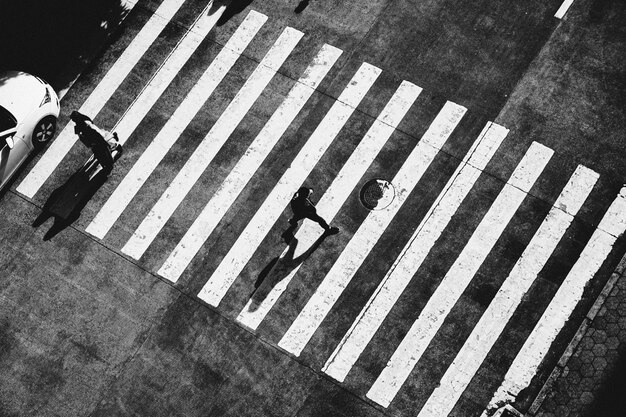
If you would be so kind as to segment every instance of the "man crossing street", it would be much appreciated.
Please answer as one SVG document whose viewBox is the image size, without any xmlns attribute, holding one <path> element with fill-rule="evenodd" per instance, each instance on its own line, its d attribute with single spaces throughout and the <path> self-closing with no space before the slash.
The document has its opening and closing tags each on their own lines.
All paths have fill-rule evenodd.
<svg viewBox="0 0 626 417">
<path fill-rule="evenodd" d="M 326 221 L 322 217 L 318 215 L 315 206 L 309 198 L 313 191 L 311 188 L 301 187 L 294 195 L 291 201 L 291 206 L 294 216 L 288 221 L 293 227 L 297 226 L 299 219 L 307 218 L 319 224 L 325 231 L 325 233 L 331 234 L 335 234 L 339 232 L 338 227 L 330 227 Z"/>
</svg>

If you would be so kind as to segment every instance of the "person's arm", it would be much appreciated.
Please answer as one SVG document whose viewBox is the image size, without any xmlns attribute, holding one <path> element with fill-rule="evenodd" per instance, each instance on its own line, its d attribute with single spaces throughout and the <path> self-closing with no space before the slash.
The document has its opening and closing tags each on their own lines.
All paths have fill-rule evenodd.
<svg viewBox="0 0 626 417">
<path fill-rule="evenodd" d="M 95 142 L 100 146 L 104 146 L 109 149 L 109 144 L 106 138 L 111 133 L 99 127 L 92 122 L 86 122 L 89 130 L 88 134 L 89 133 L 94 142 Z"/>
<path fill-rule="evenodd" d="M 307 197 L 308 198 L 304 199 L 304 203 L 305 207 L 312 209 L 315 209 L 315 204 Z"/>
</svg>

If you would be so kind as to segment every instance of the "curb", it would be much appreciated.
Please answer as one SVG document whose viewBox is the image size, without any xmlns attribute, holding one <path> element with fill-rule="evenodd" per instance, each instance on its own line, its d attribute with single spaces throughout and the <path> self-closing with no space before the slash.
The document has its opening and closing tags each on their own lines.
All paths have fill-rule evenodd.
<svg viewBox="0 0 626 417">
<path fill-rule="evenodd" d="M 531 417 L 535 416 L 543 402 L 552 389 L 556 381 L 563 371 L 566 365 L 569 360 L 594 319 L 614 287 L 618 279 L 625 276 L 626 266 L 626 255 L 624 255 L 616 268 L 589 310 L 574 336 L 563 353 L 554 369 L 546 381 L 525 416 Z"/>
</svg>

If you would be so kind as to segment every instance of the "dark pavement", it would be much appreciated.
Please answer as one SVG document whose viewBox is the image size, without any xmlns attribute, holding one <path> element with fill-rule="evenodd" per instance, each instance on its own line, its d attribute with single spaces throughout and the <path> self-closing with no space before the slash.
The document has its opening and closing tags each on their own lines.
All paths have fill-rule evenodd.
<svg viewBox="0 0 626 417">
<path fill-rule="evenodd" d="M 0 69 L 18 69 L 39 76 L 51 84 L 57 93 L 63 94 L 87 67 L 95 63 L 96 57 L 102 53 L 103 49 L 108 48 L 113 37 L 136 1 L 114 0 L 91 1 L 77 0 L 61 0 L 53 2 L 42 0 L 29 0 L 17 2 L 2 1 L 0 5 L 2 12 L 0 16 L 0 53 Z"/>
<path fill-rule="evenodd" d="M 76 145 L 31 199 L 15 190 L 42 157 L 33 157 L 0 200 L 0 270 L 5 271 L 0 281 L 0 416 L 15 416 L 412 416 L 418 414 L 579 163 L 601 174 L 598 183 L 480 369 L 449 415 L 479 416 L 502 381 L 504 374 L 626 180 L 626 129 L 624 68 L 626 11 L 618 0 L 575 0 L 564 21 L 552 17 L 562 1 L 509 2 L 492 0 L 464 3 L 450 1 L 313 1 L 294 14 L 298 1 L 232 1 L 212 31 L 203 40 L 129 138 L 124 153 L 108 180 L 96 189 L 75 220 L 50 237 L 51 220 L 32 226 L 53 191 L 64 184 L 89 154 Z M 380 239 L 299 357 L 277 345 L 370 213 L 354 198 L 349 198 L 332 223 L 342 230 L 311 247 L 296 278 L 259 328 L 253 331 L 236 320 L 266 269 L 286 246 L 282 234 L 292 213 L 286 207 L 218 307 L 209 306 L 197 296 L 265 199 L 364 61 L 384 70 L 305 182 L 317 190 L 312 199 L 318 202 L 403 79 L 424 89 L 354 190 L 373 178 L 392 179 L 447 100 L 466 107 L 468 112 Z M 70 111 L 80 107 L 162 2 L 158 0 L 139 1 L 130 13 L 122 2 L 65 2 L 54 7 L 44 2 L 1 4 L 3 27 L 2 67 L 19 67 L 48 79 L 58 91 L 65 90 L 59 127 L 67 125 Z M 624 262 L 612 276 L 626 249 L 626 238 L 620 236 L 527 389 L 522 391 L 512 406 L 533 416 L 610 416 L 605 408 L 621 404 L 613 392 L 624 364 Z M 424 307 L 534 140 L 556 152 L 530 192 L 409 378 L 388 408 L 368 398 L 366 393 Z M 321 369 L 485 125 L 490 119 L 511 130 L 420 269 L 345 381 L 337 382 Z M 176 284 L 158 275 L 158 269 L 298 79 L 324 42 L 343 50 L 341 56 Z M 305 35 L 152 244 L 137 261 L 120 250 L 286 26 L 301 30 Z M 269 18 L 107 235 L 100 240 L 86 232 L 89 224 L 252 9 Z M 100 125 L 110 129 L 123 117 L 203 11 L 207 2 L 186 2 L 94 119 Z M 295 267 L 287 263 L 278 275 L 281 279 Z M 251 298 L 264 299 L 267 287 Z"/>
</svg>

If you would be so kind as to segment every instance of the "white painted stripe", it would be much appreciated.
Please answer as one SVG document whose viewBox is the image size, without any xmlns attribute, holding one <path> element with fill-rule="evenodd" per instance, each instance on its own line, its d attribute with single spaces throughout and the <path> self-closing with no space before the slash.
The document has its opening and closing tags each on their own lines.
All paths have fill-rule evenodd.
<svg viewBox="0 0 626 417">
<path fill-rule="evenodd" d="M 264 15 L 251 11 L 203 74 L 184 100 L 130 170 L 86 229 L 87 232 L 101 239 L 105 236 L 127 206 L 185 129 L 224 77 L 228 72 L 267 19 Z"/>
<path fill-rule="evenodd" d="M 564 0 L 562 4 L 555 14 L 554 16 L 557 18 L 562 19 L 573 2 L 573 0 Z"/>
<path fill-rule="evenodd" d="M 232 101 L 188 160 L 172 182 L 122 249 L 122 252 L 136 259 L 140 258 L 161 229 L 177 208 L 249 110 L 304 34 L 300 31 L 287 27 L 261 61 Z"/>
<path fill-rule="evenodd" d="M 547 308 L 520 350 L 491 401 L 488 408 L 495 407 L 515 401 L 519 392 L 528 386 L 561 329 L 582 297 L 585 286 L 596 274 L 611 251 L 618 237 L 624 234 L 626 227 L 626 187 L 624 187 L 611 205 L 585 247 L 580 256 L 555 294 Z M 487 417 L 487 411 L 482 415 Z"/>
<path fill-rule="evenodd" d="M 387 407 L 410 374 L 451 310 L 495 244 L 497 240 L 547 163 L 553 153 L 549 148 L 534 142 L 500 193 L 460 254 L 433 294 L 377 379 L 367 394 L 369 398 L 382 405 Z"/>
<path fill-rule="evenodd" d="M 467 109 L 448 101 L 425 133 L 423 138 L 415 147 L 391 182 L 397 191 L 396 199 L 384 210 L 370 212 L 341 254 L 314 294 L 280 341 L 279 346 L 297 356 L 299 355 L 341 294 L 411 192 L 465 113 Z"/>
<path fill-rule="evenodd" d="M 270 152 L 300 111 L 343 51 L 329 45 L 324 45 L 302 76 L 294 85 L 285 99 L 271 117 L 215 193 L 158 272 L 162 276 L 175 283 L 217 225 L 244 188 Z"/>
<path fill-rule="evenodd" d="M 303 147 L 260 208 L 251 220 L 198 295 L 199 298 L 216 307 L 248 261 L 271 227 L 281 215 L 285 207 L 289 202 L 295 190 L 301 185 L 332 142 L 379 75 L 381 70 L 364 62 L 352 79 Z"/>
<path fill-rule="evenodd" d="M 95 117 L 147 50 L 184 2 L 184 0 L 164 0 L 155 12 L 116 61 L 80 108 L 79 112 Z M 68 123 L 45 153 L 16 189 L 26 197 L 32 198 L 69 151 L 77 139 L 73 129 L 73 123 Z"/>
<path fill-rule="evenodd" d="M 471 189 L 488 162 L 507 135 L 508 129 L 490 122 L 485 127 L 431 207 L 396 260 L 333 353 L 324 366 L 323 371 L 338 381 L 343 381 L 348 373 L 410 281 L 415 274 L 454 214 Z"/>
<path fill-rule="evenodd" d="M 421 88 L 404 81 L 397 90 L 339 172 L 328 189 L 318 202 L 317 209 L 329 223 L 330 223 L 384 145 L 395 130 L 421 92 Z M 252 309 L 252 298 L 238 316 L 238 321 L 255 330 L 284 291 L 299 269 L 300 263 L 270 291 L 261 304 Z M 298 242 L 293 255 L 294 260 L 300 258 L 323 233 L 318 224 L 307 220 L 298 231 L 295 236 Z M 283 261 L 289 252 L 289 246 L 282 253 L 276 265 Z M 270 277 L 273 272 L 271 270 L 266 280 L 274 281 Z"/>
<path fill-rule="evenodd" d="M 124 144 L 130 137 L 140 123 L 196 50 L 224 12 L 227 5 L 223 4 L 213 13 L 209 15 L 208 11 L 211 7 L 210 3 L 201 13 L 201 15 L 179 43 L 132 104 L 125 112 L 122 118 L 112 130 L 118 133 L 120 140 L 120 144 Z"/>
<path fill-rule="evenodd" d="M 580 165 L 572 176 L 507 278 L 484 313 L 436 388 L 420 412 L 419 417 L 434 416 L 445 416 L 449 414 L 479 368 L 528 290 L 542 269 L 596 183 L 598 174 Z"/>
</svg>

